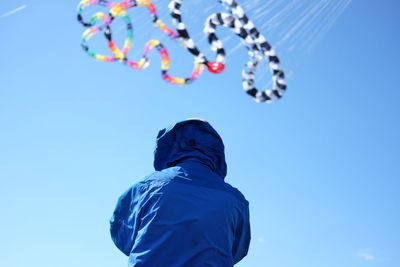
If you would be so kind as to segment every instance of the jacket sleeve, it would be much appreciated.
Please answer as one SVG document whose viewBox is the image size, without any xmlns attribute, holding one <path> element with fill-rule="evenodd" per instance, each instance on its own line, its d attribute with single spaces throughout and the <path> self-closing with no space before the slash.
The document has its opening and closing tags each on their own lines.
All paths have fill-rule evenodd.
<svg viewBox="0 0 400 267">
<path fill-rule="evenodd" d="M 111 237 L 114 243 L 125 255 L 129 256 L 135 240 L 137 233 L 139 225 L 139 210 L 140 212 L 139 201 L 140 197 L 139 186 L 136 184 L 120 196 L 113 214 L 110 220 L 110 229 Z"/>
<path fill-rule="evenodd" d="M 234 240 L 232 250 L 232 252 L 234 264 L 238 263 L 241 260 L 247 255 L 250 243 L 251 237 L 249 217 L 249 207 L 247 202 L 245 206 L 242 210 L 234 232 Z"/>
</svg>

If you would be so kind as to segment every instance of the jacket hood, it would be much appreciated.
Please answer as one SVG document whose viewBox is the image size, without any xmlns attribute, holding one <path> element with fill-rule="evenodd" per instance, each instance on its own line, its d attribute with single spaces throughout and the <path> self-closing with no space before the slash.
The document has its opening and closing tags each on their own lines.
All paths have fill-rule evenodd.
<svg viewBox="0 0 400 267">
<path fill-rule="evenodd" d="M 154 167 L 156 171 L 175 166 L 185 162 L 197 162 L 207 166 L 224 180 L 227 173 L 227 167 L 225 159 L 223 141 L 219 135 L 208 122 L 200 119 L 189 119 L 187 120 L 178 122 L 162 130 L 158 133 L 154 155 Z"/>
</svg>

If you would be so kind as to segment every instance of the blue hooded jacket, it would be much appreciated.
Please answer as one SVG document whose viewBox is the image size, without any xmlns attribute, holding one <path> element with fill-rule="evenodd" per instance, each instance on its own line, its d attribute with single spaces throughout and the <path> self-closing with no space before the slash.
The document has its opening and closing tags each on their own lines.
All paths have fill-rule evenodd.
<svg viewBox="0 0 400 267">
<path fill-rule="evenodd" d="M 116 246 L 129 257 L 129 267 L 201 267 L 205 266 L 222 267 L 231 267 L 247 255 L 250 240 L 249 210 L 247 201 L 239 191 L 224 181 L 227 172 L 227 168 L 224 155 L 224 146 L 221 138 L 208 122 L 193 119 L 180 122 L 160 131 L 157 137 L 157 143 L 154 162 L 155 172 L 137 182 L 119 198 L 116 208 L 110 222 L 110 229 L 112 238 Z"/>
</svg>

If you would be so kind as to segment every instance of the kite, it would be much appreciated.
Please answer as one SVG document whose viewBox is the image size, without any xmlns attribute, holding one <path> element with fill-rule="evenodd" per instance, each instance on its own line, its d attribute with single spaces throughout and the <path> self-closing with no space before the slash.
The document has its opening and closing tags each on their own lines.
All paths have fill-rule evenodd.
<svg viewBox="0 0 400 267">
<path fill-rule="evenodd" d="M 200 76 L 205 68 L 212 73 L 218 74 L 224 70 L 226 53 L 222 42 L 216 34 L 217 27 L 221 26 L 229 28 L 238 36 L 248 51 L 249 58 L 242 71 L 242 83 L 244 91 L 258 102 L 272 102 L 282 97 L 286 90 L 285 75 L 279 64 L 279 59 L 271 46 L 257 29 L 241 7 L 233 0 L 217 0 L 229 13 L 216 13 L 209 16 L 206 20 L 204 27 L 204 32 L 207 36 L 211 49 L 216 55 L 215 61 L 209 60 L 200 50 L 191 38 L 182 18 L 181 9 L 183 0 L 171 0 L 168 5 L 175 30 L 170 28 L 159 18 L 154 4 L 149 0 L 125 0 L 118 3 L 107 0 L 82 0 L 78 6 L 77 20 L 86 28 L 82 36 L 81 46 L 86 53 L 97 60 L 109 62 L 121 62 L 135 70 L 142 70 L 148 67 L 150 63 L 149 52 L 154 49 L 158 51 L 161 61 L 161 74 L 163 79 L 171 84 L 180 85 L 190 84 Z M 192 72 L 184 78 L 168 75 L 171 66 L 168 52 L 164 45 L 158 40 L 150 40 L 145 45 L 142 58 L 138 61 L 133 61 L 127 57 L 131 48 L 133 37 L 133 25 L 127 10 L 134 7 L 146 7 L 150 14 L 151 19 L 155 27 L 170 38 L 176 41 L 193 55 L 194 60 Z M 255 86 L 255 77 L 257 69 L 263 60 L 269 60 L 268 66 L 272 74 L 272 88 L 264 90 L 258 90 Z M 116 17 L 121 17 L 126 26 L 126 35 L 122 49 L 118 48 L 112 38 L 111 24 Z M 88 42 L 97 33 L 103 33 L 108 42 L 108 47 L 113 55 L 103 55 L 97 53 L 89 47 Z M 88 7 L 95 5 L 102 6 L 108 8 L 108 13 L 98 12 L 91 16 L 90 21 L 84 21 L 83 10 Z"/>
</svg>

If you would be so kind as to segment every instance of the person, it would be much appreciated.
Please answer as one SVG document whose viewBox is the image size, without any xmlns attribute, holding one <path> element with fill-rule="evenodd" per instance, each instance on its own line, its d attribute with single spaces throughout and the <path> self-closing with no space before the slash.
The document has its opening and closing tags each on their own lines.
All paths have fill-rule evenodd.
<svg viewBox="0 0 400 267">
<path fill-rule="evenodd" d="M 250 239 L 249 204 L 240 191 L 226 183 L 224 179 L 227 173 L 224 151 L 224 145 L 221 138 L 208 122 L 200 119 L 187 119 L 162 130 L 158 133 L 156 146 L 154 154 L 154 164 L 155 172 L 139 180 L 120 197 L 110 222 L 110 228 L 111 236 L 116 246 L 129 257 L 129 267 L 198 267 L 203 266 L 226 267 L 233 266 L 248 254 Z"/>
</svg>

